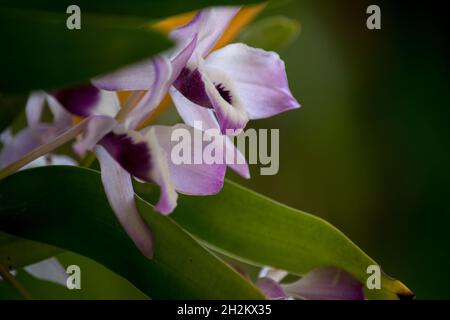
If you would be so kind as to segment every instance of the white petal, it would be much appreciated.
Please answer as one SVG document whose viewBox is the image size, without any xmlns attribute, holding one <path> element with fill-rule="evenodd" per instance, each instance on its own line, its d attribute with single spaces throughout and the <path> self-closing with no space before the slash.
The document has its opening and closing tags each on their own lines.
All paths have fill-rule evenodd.
<svg viewBox="0 0 450 320">
<path fill-rule="evenodd" d="M 148 226 L 140 215 L 136 207 L 135 201 L 135 197 L 130 175 L 115 161 L 103 147 L 99 146 L 94 150 L 101 167 L 101 176 L 107 197 L 112 208 L 118 219 L 130 237 L 143 254 L 148 257 L 152 257 L 153 253 L 153 240 L 151 232 Z"/>
<path fill-rule="evenodd" d="M 32 92 L 28 100 L 25 108 L 27 121 L 29 126 L 36 126 L 40 121 L 45 101 L 46 94 L 45 93 L 41 91 L 36 91 L 38 92 Z"/>
<path fill-rule="evenodd" d="M 50 258 L 43 261 L 25 267 L 26 271 L 35 277 L 41 280 L 44 280 L 56 283 L 61 285 L 66 286 L 66 283 L 68 276 L 65 271 L 65 270 L 59 261 L 55 258 Z"/>
<path fill-rule="evenodd" d="M 229 45 L 210 54 L 206 60 L 205 64 L 207 68 L 213 68 L 218 69 L 227 74 L 251 119 L 256 119 L 269 117 L 279 113 L 300 107 L 298 103 L 290 92 L 284 63 L 276 53 L 253 48 L 243 44 L 238 43 Z"/>
<path fill-rule="evenodd" d="M 166 126 L 154 126 L 155 133 L 161 146 L 169 157 L 168 161 L 170 176 L 174 184 L 177 191 L 189 195 L 209 195 L 218 193 L 222 189 L 223 185 L 226 166 L 223 162 L 218 164 L 208 164 L 204 163 L 196 164 L 192 161 L 191 163 L 175 164 L 170 157 L 172 149 L 178 142 L 171 142 L 172 133 L 176 130 L 185 130 L 191 137 L 191 143 L 188 147 L 192 153 L 189 157 L 193 160 L 195 151 L 202 154 L 207 143 L 202 143 L 198 144 L 193 141 L 195 135 L 193 131 L 198 130 L 197 134 L 202 134 L 199 130 L 180 124 L 172 127 Z M 218 145 L 221 141 L 215 141 Z"/>
</svg>

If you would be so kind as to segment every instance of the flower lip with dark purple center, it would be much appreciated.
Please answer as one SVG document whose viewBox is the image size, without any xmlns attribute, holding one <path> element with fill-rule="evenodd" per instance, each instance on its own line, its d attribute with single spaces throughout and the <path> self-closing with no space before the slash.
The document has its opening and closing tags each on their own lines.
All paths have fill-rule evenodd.
<svg viewBox="0 0 450 320">
<path fill-rule="evenodd" d="M 86 117 L 92 114 L 92 110 L 96 105 L 100 98 L 100 90 L 92 85 L 89 84 L 78 87 L 60 90 L 52 93 L 55 98 L 66 110 L 75 115 Z"/>
<path fill-rule="evenodd" d="M 212 104 L 209 98 L 206 93 L 205 86 L 200 73 L 198 70 L 199 69 L 191 70 L 185 67 L 181 72 L 178 78 L 173 83 L 174 87 L 184 96 L 192 102 L 203 107 L 208 108 L 212 108 Z M 217 90 L 222 98 L 231 105 L 232 103 L 232 96 L 230 90 L 227 89 L 223 83 L 214 84 Z"/>
<path fill-rule="evenodd" d="M 151 155 L 148 146 L 146 142 L 135 142 L 130 136 L 123 134 L 109 133 L 99 142 L 120 165 L 132 175 L 144 181 L 151 182 L 150 173 L 152 165 L 151 164 Z"/>
<path fill-rule="evenodd" d="M 212 108 L 211 102 L 206 93 L 204 84 L 200 72 L 197 70 L 199 69 L 191 70 L 185 67 L 181 72 L 178 78 L 174 81 L 173 85 L 181 94 L 194 103 L 198 105 L 202 106 L 206 108 Z"/>
</svg>

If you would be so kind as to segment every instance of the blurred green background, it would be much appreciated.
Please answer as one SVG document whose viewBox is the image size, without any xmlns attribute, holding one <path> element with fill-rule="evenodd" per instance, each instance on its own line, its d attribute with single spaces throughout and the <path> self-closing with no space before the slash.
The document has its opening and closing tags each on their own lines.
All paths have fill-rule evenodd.
<svg viewBox="0 0 450 320">
<path fill-rule="evenodd" d="M 279 53 L 286 63 L 291 89 L 302 105 L 300 110 L 286 113 L 273 118 L 251 123 L 257 128 L 280 128 L 280 172 L 274 176 L 260 176 L 258 167 L 252 169 L 252 179 L 248 181 L 233 176 L 237 181 L 279 201 L 325 218 L 345 233 L 380 264 L 387 273 L 399 278 L 415 292 L 418 298 L 450 298 L 450 206 L 449 201 L 450 165 L 450 93 L 448 40 L 444 30 L 446 22 L 443 8 L 435 1 L 419 4 L 393 4 L 386 1 L 377 1 L 382 13 L 382 30 L 371 31 L 366 28 L 366 7 L 373 2 L 359 1 L 318 1 L 304 0 L 291 2 L 268 11 L 260 17 L 279 14 L 301 22 L 301 34 L 293 44 Z"/>
</svg>

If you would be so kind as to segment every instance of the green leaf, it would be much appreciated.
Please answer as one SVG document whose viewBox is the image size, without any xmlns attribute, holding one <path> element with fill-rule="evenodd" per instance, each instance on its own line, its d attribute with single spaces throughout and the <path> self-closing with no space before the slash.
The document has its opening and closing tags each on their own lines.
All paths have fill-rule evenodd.
<svg viewBox="0 0 450 320">
<path fill-rule="evenodd" d="M 178 206 L 171 217 L 192 234 L 220 252 L 253 264 L 264 266 L 270 266 L 282 269 L 298 275 L 302 275 L 313 269 L 324 266 L 334 266 L 347 271 L 364 284 L 369 276 L 366 272 L 368 266 L 377 264 L 341 232 L 327 222 L 319 218 L 276 202 L 232 182 L 226 182 L 222 191 L 217 195 L 209 197 L 195 197 L 181 196 L 178 201 Z M 366 294 L 372 298 L 386 298 L 411 296 L 412 292 L 400 282 L 382 274 L 381 282 L 382 290 L 367 290 Z M 151 202 L 155 201 L 157 194 L 147 185 L 137 184 L 135 190 Z"/>
<path fill-rule="evenodd" d="M 147 299 L 149 298 L 127 281 L 91 259 L 66 251 L 56 256 L 65 270 L 70 265 L 76 265 L 80 267 L 81 273 L 81 290 L 68 290 L 65 285 L 59 284 L 36 278 L 23 269 L 19 269 L 17 274 L 16 279 L 31 295 L 35 299 L 39 299 L 90 300 L 94 299 L 111 300 L 120 300 L 129 299 L 138 300 Z M 0 281 L 0 299 L 22 299 L 22 297 L 7 283 Z"/>
<path fill-rule="evenodd" d="M 262 299 L 263 295 L 254 286 L 195 241 L 169 218 L 155 213 L 150 205 L 138 197 L 137 204 L 141 213 L 152 229 L 155 241 L 155 253 L 152 260 L 145 258 L 126 234 L 116 219 L 108 204 L 99 175 L 96 171 L 75 167 L 52 166 L 22 171 L 0 181 L 0 229 L 11 234 L 66 249 L 93 259 L 125 278 L 150 297 L 156 299 L 166 298 L 177 299 Z M 22 250 L 22 255 L 28 255 L 28 251 Z"/>
<path fill-rule="evenodd" d="M 276 16 L 263 19 L 256 22 L 251 25 L 244 30 L 239 37 L 240 41 L 245 43 L 250 46 L 264 49 L 268 51 L 278 51 L 284 48 L 294 41 L 298 36 L 300 32 L 300 23 L 294 20 L 281 16 Z"/>
<path fill-rule="evenodd" d="M 55 247 L 29 240 L 15 237 L 0 231 L 0 264 L 11 270 L 13 270 L 36 262 L 45 259 L 61 252 L 61 250 Z"/>
<path fill-rule="evenodd" d="M 30 8 L 49 11 L 60 12 L 66 12 L 66 8 L 70 5 L 78 5 L 83 13 L 110 14 L 136 16 L 147 18 L 161 18 L 199 9 L 210 6 L 225 5 L 237 5 L 264 2 L 261 0 L 198 0 L 194 1 L 178 0 L 130 0 L 126 1 L 116 0 L 98 0 L 94 1 L 90 0 L 41 0 L 37 1 L 33 0 L 3 0 L 1 6 L 21 8 Z"/>
<path fill-rule="evenodd" d="M 166 37 L 151 30 L 139 27 L 136 21 L 125 19 L 118 20 L 107 16 L 82 15 L 81 30 L 69 30 L 66 26 L 66 16 L 65 12 L 57 13 L 52 13 L 37 11 L 27 11 L 12 9 L 4 9 L 0 7 L 0 30 L 2 30 L 2 49 L 0 53 L 0 69 L 2 73 L 0 80 L 0 91 L 14 93 L 35 89 L 52 89 L 63 86 L 73 85 L 87 80 L 92 77 L 149 57 L 170 47 L 171 43 Z"/>
<path fill-rule="evenodd" d="M 14 119 L 24 110 L 27 98 L 24 96 L 7 96 L 0 93 L 0 134 L 6 128 L 11 125 Z"/>
</svg>

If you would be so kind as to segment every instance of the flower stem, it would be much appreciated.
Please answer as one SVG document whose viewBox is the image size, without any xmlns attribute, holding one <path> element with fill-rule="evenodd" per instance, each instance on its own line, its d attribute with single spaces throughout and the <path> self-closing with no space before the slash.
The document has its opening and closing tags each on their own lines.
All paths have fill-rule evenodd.
<svg viewBox="0 0 450 320">
<path fill-rule="evenodd" d="M 134 91 L 126 100 L 122 108 L 121 108 L 116 116 L 116 121 L 121 122 L 125 119 L 128 114 L 138 103 L 142 97 L 145 93 L 145 91 Z"/>
<path fill-rule="evenodd" d="M 5 281 L 9 284 L 25 299 L 29 300 L 33 300 L 33 298 L 31 295 L 25 288 L 9 271 L 4 265 L 0 264 L 0 274 Z"/>
<path fill-rule="evenodd" d="M 52 141 L 35 149 L 27 154 L 22 158 L 12 163 L 0 170 L 0 180 L 14 173 L 21 168 L 36 159 L 50 152 L 71 140 L 84 130 L 86 123 L 86 119 L 75 126 L 60 135 Z"/>
</svg>

